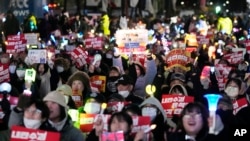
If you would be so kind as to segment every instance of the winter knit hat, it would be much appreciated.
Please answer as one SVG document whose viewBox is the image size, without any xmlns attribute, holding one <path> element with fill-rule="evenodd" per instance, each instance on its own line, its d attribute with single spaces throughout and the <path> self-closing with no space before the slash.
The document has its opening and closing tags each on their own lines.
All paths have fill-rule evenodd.
<svg viewBox="0 0 250 141">
<path fill-rule="evenodd" d="M 56 91 L 52 91 L 48 93 L 43 99 L 43 101 L 51 101 L 56 103 L 66 108 L 68 108 L 68 106 L 67 105 L 64 97 L 60 92 Z"/>
<path fill-rule="evenodd" d="M 70 86 L 66 84 L 64 84 L 60 86 L 56 89 L 56 91 L 63 92 L 63 94 L 68 96 L 72 96 L 72 90 Z"/>
<path fill-rule="evenodd" d="M 163 116 L 164 117 L 164 121 L 168 121 L 166 122 L 172 127 L 176 127 L 176 125 L 171 119 L 167 118 L 166 113 L 163 108 L 161 104 L 158 99 L 157 99 L 154 97 L 150 97 L 146 99 L 145 99 L 141 105 L 140 104 L 141 109 L 144 105 L 149 104 L 156 106 Z"/>
</svg>

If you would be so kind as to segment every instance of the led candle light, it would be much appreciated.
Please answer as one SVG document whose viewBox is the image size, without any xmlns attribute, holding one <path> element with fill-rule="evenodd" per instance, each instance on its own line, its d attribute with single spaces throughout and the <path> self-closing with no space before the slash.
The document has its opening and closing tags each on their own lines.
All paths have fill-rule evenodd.
<svg viewBox="0 0 250 141">
<path fill-rule="evenodd" d="M 107 105 L 107 103 L 102 103 L 101 108 L 100 114 L 102 115 L 103 114 L 105 109 L 106 109 Z"/>
<path fill-rule="evenodd" d="M 151 132 L 150 131 L 155 129 L 157 125 L 156 124 L 152 124 L 152 125 L 144 130 L 144 134 L 145 133 Z"/>
<path fill-rule="evenodd" d="M 146 93 L 151 96 L 154 96 L 155 90 L 156 92 L 156 87 L 153 85 L 149 85 L 151 84 L 147 85 L 145 89 L 146 89 Z"/>
<path fill-rule="evenodd" d="M 97 61 L 101 61 L 102 57 L 100 54 L 95 54 L 93 63 L 91 64 L 94 65 L 95 65 Z"/>
<path fill-rule="evenodd" d="M 212 118 L 212 124 L 209 129 L 209 133 L 212 134 L 216 133 L 215 132 L 214 130 L 215 128 L 215 123 L 216 119 L 215 121 L 216 113 L 217 106 L 219 99 L 223 96 L 216 94 L 207 94 L 203 96 L 207 99 L 208 103 L 210 117 Z"/>
</svg>

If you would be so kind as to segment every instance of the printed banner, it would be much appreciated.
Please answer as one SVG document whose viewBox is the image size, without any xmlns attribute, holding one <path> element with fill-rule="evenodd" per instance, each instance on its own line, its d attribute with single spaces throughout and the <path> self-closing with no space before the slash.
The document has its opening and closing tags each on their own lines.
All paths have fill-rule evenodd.
<svg viewBox="0 0 250 141">
<path fill-rule="evenodd" d="M 190 52 L 187 51 L 183 49 L 173 49 L 173 51 L 172 49 L 166 57 L 166 62 L 168 66 L 168 69 L 172 69 L 170 68 L 177 66 L 181 67 L 186 70 L 187 68 L 186 69 L 186 64 L 189 62 L 190 58 Z"/>
<path fill-rule="evenodd" d="M 204 44 L 208 46 L 209 44 L 209 39 L 210 41 L 209 37 L 200 35 L 199 36 L 198 34 L 197 39 L 199 45 L 204 45 Z"/>
<path fill-rule="evenodd" d="M 32 81 L 34 82 L 36 78 L 36 72 L 33 68 L 31 69 L 26 69 L 25 72 L 25 80 Z"/>
<path fill-rule="evenodd" d="M 164 109 L 166 111 L 167 117 L 172 118 L 174 114 L 175 115 L 179 115 L 185 106 L 189 103 L 194 101 L 194 97 L 190 96 L 186 96 L 171 94 L 166 94 L 162 95 L 162 100 L 161 102 Z"/>
<path fill-rule="evenodd" d="M 91 87 L 92 87 L 96 89 L 100 92 L 105 92 L 106 86 L 106 76 L 95 75 L 95 76 L 90 77 L 90 83 Z"/>
<path fill-rule="evenodd" d="M 232 69 L 232 67 L 227 66 L 223 64 L 216 64 L 215 67 L 215 75 L 218 82 L 218 86 L 220 91 L 224 90 L 225 84 L 228 79 L 228 75 L 229 73 Z"/>
<path fill-rule="evenodd" d="M 20 126 L 12 126 L 11 131 L 11 137 L 10 141 L 53 141 L 60 141 L 60 134 L 56 132 L 50 132 L 41 130 L 37 130 L 25 128 Z"/>
<path fill-rule="evenodd" d="M 77 91 L 73 91 L 73 92 L 72 96 L 71 96 L 77 108 L 84 106 L 83 105 L 83 98 L 82 93 Z"/>
<path fill-rule="evenodd" d="M 6 53 L 11 53 L 9 54 L 18 53 L 24 51 L 25 51 L 27 41 L 24 36 L 24 34 L 20 34 L 22 35 L 11 35 L 7 37 Z"/>
<path fill-rule="evenodd" d="M 9 65 L 4 64 L 0 64 L 0 83 L 5 82 L 9 82 L 10 81 L 9 66 Z"/>
<path fill-rule="evenodd" d="M 47 61 L 47 50 L 45 49 L 32 49 L 28 50 L 28 57 L 31 64 L 40 63 L 41 63 L 45 64 Z"/>
<path fill-rule="evenodd" d="M 237 100 L 233 103 L 233 107 L 234 111 L 233 109 L 233 114 L 236 115 L 239 110 L 247 106 L 248 106 L 248 102 L 246 98 L 242 98 Z"/>
<path fill-rule="evenodd" d="M 234 52 L 229 54 L 226 54 L 222 57 L 225 58 L 227 60 L 229 60 L 227 61 L 231 64 L 236 64 L 240 63 L 243 59 L 244 55 L 243 57 L 243 51 L 236 51 L 238 52 Z"/>
<path fill-rule="evenodd" d="M 103 132 L 101 136 L 101 141 L 126 141 L 124 139 L 124 135 L 123 131 L 120 131 L 116 132 Z"/>
<path fill-rule="evenodd" d="M 40 36 L 36 33 L 26 33 L 25 32 L 24 37 L 27 41 L 27 44 L 32 45 L 38 45 L 38 36 Z"/>
<path fill-rule="evenodd" d="M 86 36 L 84 40 L 85 44 L 85 48 L 88 49 L 90 48 L 102 50 L 104 45 L 104 40 L 102 36 L 97 36 L 93 37 L 87 36 L 87 38 Z"/>
<path fill-rule="evenodd" d="M 85 48 L 80 47 L 76 47 L 71 53 L 71 55 L 72 59 L 76 61 L 76 64 L 78 68 L 83 66 L 87 63 L 86 60 L 88 57 L 88 53 L 83 49 Z"/>
<path fill-rule="evenodd" d="M 148 42 L 148 30 L 144 29 L 124 29 L 122 30 L 117 30 L 115 35 L 117 46 L 118 44 L 119 52 L 121 52 L 123 54 L 131 54 L 132 51 L 133 53 L 134 54 L 144 54 L 145 50 L 146 50 L 146 46 Z"/>
</svg>

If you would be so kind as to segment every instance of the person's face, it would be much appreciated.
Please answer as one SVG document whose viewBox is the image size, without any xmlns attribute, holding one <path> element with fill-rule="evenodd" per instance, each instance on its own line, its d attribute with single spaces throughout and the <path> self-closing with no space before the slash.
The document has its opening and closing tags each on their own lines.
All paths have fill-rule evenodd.
<svg viewBox="0 0 250 141">
<path fill-rule="evenodd" d="M 59 120 L 60 116 L 60 108 L 59 104 L 56 103 L 51 101 L 47 101 L 46 104 L 48 107 L 50 112 L 49 119 L 53 121 L 54 120 Z"/>
<path fill-rule="evenodd" d="M 126 121 L 123 120 L 119 121 L 118 120 L 115 116 L 112 121 L 110 126 L 111 132 L 124 131 L 122 132 L 127 133 L 129 129 L 129 126 Z"/>
<path fill-rule="evenodd" d="M 129 90 L 130 92 L 130 85 L 126 84 L 128 85 L 121 84 L 118 84 L 117 86 L 117 90 L 120 91 L 124 91 Z"/>
<path fill-rule="evenodd" d="M 38 110 L 34 104 L 24 110 L 24 118 L 36 120 L 42 120 L 42 113 L 39 109 Z"/>
<path fill-rule="evenodd" d="M 115 76 L 119 76 L 119 73 L 117 71 L 113 70 L 112 69 L 109 73 L 109 75 L 110 77 Z"/>
<path fill-rule="evenodd" d="M 45 69 L 43 64 L 41 64 L 40 66 L 39 64 L 38 71 L 41 75 L 42 74 L 44 73 Z"/>
<path fill-rule="evenodd" d="M 183 124 L 185 130 L 188 135 L 197 135 L 202 128 L 203 124 L 202 117 L 201 113 L 193 112 L 185 112 L 187 113 L 183 116 L 182 120 Z"/>
<path fill-rule="evenodd" d="M 74 82 L 73 80 L 72 86 L 72 90 L 75 91 L 75 90 L 79 91 L 83 91 L 84 90 L 84 86 L 82 82 L 79 80 L 75 80 Z"/>
</svg>

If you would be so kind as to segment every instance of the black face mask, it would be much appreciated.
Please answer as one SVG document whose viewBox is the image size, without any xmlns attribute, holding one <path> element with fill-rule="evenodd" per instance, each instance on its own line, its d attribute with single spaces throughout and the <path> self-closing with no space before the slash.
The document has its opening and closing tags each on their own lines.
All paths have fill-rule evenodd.
<svg viewBox="0 0 250 141">
<path fill-rule="evenodd" d="M 108 77 L 108 81 L 114 82 L 118 80 L 120 77 L 121 76 L 110 76 L 112 77 Z"/>
</svg>

